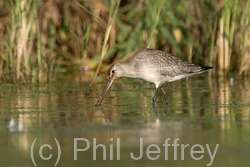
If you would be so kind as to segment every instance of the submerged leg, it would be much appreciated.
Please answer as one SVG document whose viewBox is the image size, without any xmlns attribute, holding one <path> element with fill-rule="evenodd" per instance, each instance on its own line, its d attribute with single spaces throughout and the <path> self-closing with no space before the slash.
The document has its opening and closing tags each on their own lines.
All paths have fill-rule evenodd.
<svg viewBox="0 0 250 167">
<path fill-rule="evenodd" d="M 164 116 L 167 114 L 168 110 L 168 104 L 166 104 L 164 110 Z"/>
<path fill-rule="evenodd" d="M 158 116 L 158 112 L 156 107 L 152 102 L 152 107 L 156 116 L 157 118 Z"/>
<path fill-rule="evenodd" d="M 155 105 L 155 104 L 157 97 L 159 87 L 156 87 L 155 94 L 152 100 L 152 106 L 155 113 L 158 118 L 158 114 L 157 109 Z M 162 91 L 164 95 L 164 97 L 166 104 L 164 111 L 164 116 L 167 112 L 168 104 L 167 96 L 162 86 L 160 86 Z"/>
<path fill-rule="evenodd" d="M 152 100 L 152 106 L 155 113 L 158 118 L 158 113 L 156 107 L 155 108 L 155 104 L 157 97 L 158 91 L 158 87 L 156 87 L 155 94 Z"/>
<path fill-rule="evenodd" d="M 166 104 L 168 104 L 167 96 L 162 86 L 160 86 L 163 93 Z"/>
</svg>

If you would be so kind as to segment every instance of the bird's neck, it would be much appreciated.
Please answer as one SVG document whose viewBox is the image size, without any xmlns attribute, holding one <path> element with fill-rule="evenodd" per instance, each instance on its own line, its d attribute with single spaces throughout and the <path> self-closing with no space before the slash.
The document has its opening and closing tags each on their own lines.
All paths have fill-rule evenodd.
<svg viewBox="0 0 250 167">
<path fill-rule="evenodd" d="M 122 67 L 124 72 L 122 76 L 124 77 L 133 78 L 137 78 L 137 76 L 135 72 L 133 65 L 132 67 L 130 63 L 121 63 Z"/>
</svg>

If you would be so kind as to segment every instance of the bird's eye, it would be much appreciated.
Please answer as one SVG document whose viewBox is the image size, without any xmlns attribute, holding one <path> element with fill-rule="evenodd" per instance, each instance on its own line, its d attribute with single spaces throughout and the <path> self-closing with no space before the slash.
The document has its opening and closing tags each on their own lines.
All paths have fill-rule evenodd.
<svg viewBox="0 0 250 167">
<path fill-rule="evenodd" d="M 111 70 L 112 73 L 116 72 L 114 71 L 116 70 Z"/>
</svg>

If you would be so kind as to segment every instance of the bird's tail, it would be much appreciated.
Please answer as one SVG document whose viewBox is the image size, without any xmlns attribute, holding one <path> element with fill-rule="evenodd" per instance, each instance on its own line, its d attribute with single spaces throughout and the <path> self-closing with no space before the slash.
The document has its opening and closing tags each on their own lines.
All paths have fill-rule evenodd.
<svg viewBox="0 0 250 167">
<path fill-rule="evenodd" d="M 208 71 L 210 69 L 212 69 L 212 67 L 208 66 L 198 66 L 194 69 L 190 69 L 192 70 L 188 73 L 197 74 L 202 73 Z"/>
<path fill-rule="evenodd" d="M 203 66 L 202 69 L 204 71 L 206 71 L 213 68 L 214 67 L 207 66 Z"/>
</svg>

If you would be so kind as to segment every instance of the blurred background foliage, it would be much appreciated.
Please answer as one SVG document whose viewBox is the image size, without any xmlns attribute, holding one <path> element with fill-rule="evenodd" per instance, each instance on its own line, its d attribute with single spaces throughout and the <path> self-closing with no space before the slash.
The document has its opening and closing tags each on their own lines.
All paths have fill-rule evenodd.
<svg viewBox="0 0 250 167">
<path fill-rule="evenodd" d="M 60 74 L 76 71 L 84 71 L 89 73 L 91 78 L 108 69 L 111 64 L 117 61 L 123 61 L 129 58 L 140 48 L 150 47 L 169 52 L 182 59 L 202 65 L 209 65 L 214 67 L 212 72 L 214 76 L 222 76 L 235 75 L 239 77 L 249 75 L 250 67 L 250 1 L 246 0 L 159 0 L 69 0 L 38 0 L 34 1 L 24 0 L 2 0 L 0 4 L 0 76 L 1 82 L 20 82 L 24 83 L 37 82 L 45 82 L 53 80 Z"/>
</svg>

